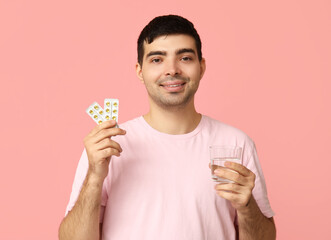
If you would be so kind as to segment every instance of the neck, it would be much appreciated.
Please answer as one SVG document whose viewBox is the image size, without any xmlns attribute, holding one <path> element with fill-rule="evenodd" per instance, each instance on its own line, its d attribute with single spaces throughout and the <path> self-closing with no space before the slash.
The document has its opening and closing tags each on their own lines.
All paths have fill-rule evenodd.
<svg viewBox="0 0 331 240">
<path fill-rule="evenodd" d="M 147 114 L 143 116 L 146 122 L 153 128 L 161 132 L 175 135 L 188 133 L 194 130 L 198 125 L 201 119 L 201 114 L 197 113 L 194 106 L 194 102 L 193 100 L 184 107 L 174 107 L 164 108 L 150 102 L 150 110 Z"/>
</svg>

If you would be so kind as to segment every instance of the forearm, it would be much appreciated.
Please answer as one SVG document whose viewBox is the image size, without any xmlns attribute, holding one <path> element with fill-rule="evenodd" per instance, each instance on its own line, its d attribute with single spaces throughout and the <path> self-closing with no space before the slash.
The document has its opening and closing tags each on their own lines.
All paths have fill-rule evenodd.
<svg viewBox="0 0 331 240">
<path fill-rule="evenodd" d="M 239 240 L 272 240 L 276 239 L 276 232 L 275 225 L 272 219 L 265 217 L 260 210 L 254 198 L 252 196 L 251 200 L 246 208 L 241 210 L 240 213 L 238 210 L 238 216 Z"/>
<path fill-rule="evenodd" d="M 73 208 L 64 219 L 61 224 L 59 230 L 59 240 L 73 240 L 77 239 L 82 240 L 99 240 L 99 223 L 100 211 L 101 197 L 102 187 L 103 181 L 97 178 L 93 177 L 88 173 L 84 182 L 82 189 L 74 207 Z"/>
</svg>

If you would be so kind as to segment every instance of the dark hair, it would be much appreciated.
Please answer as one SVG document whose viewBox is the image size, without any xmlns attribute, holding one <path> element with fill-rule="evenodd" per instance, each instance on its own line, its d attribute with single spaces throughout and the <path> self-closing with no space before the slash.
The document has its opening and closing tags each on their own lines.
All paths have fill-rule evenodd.
<svg viewBox="0 0 331 240">
<path fill-rule="evenodd" d="M 138 58 L 138 62 L 142 67 L 144 52 L 144 40 L 149 44 L 153 42 L 155 38 L 166 35 L 175 34 L 185 34 L 193 37 L 195 40 L 197 51 L 199 61 L 202 61 L 201 42 L 199 35 L 191 22 L 184 18 L 180 16 L 174 15 L 166 15 L 164 16 L 160 16 L 155 18 L 147 24 L 143 30 L 142 30 L 138 39 L 137 46 Z"/>
</svg>

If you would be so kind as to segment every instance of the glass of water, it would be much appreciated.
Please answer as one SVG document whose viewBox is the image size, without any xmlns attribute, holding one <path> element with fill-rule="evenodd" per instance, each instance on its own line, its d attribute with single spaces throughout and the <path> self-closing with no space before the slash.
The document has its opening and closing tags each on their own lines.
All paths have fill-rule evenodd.
<svg viewBox="0 0 331 240">
<path fill-rule="evenodd" d="M 223 183 L 230 183 L 234 182 L 223 178 L 217 177 L 214 173 L 214 171 L 219 168 L 225 168 L 227 169 L 224 165 L 225 162 L 228 161 L 237 163 L 242 164 L 241 156 L 242 154 L 242 149 L 241 147 L 233 146 L 219 146 L 215 145 L 210 147 L 209 146 L 210 150 L 211 170 L 212 180 L 216 182 Z"/>
</svg>

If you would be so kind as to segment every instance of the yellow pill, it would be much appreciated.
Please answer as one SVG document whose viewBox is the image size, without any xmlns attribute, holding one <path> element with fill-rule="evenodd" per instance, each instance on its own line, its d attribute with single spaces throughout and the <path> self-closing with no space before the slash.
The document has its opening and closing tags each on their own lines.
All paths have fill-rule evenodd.
<svg viewBox="0 0 331 240">
<path fill-rule="evenodd" d="M 99 110 L 99 114 L 102 115 L 103 113 L 102 109 L 100 112 Z"/>
<path fill-rule="evenodd" d="M 117 102 L 116 101 L 113 105 L 113 106 L 117 106 Z"/>
<path fill-rule="evenodd" d="M 113 113 L 117 113 L 117 110 L 113 110 Z"/>
<path fill-rule="evenodd" d="M 106 102 L 106 104 L 109 108 L 110 105 L 110 102 Z"/>
<path fill-rule="evenodd" d="M 110 111 L 109 107 L 108 109 L 107 107 L 106 112 L 109 113 Z"/>
<path fill-rule="evenodd" d="M 99 120 L 98 124 L 101 124 L 102 122 L 103 121 Z"/>
<path fill-rule="evenodd" d="M 93 107 L 96 109 L 97 111 L 99 108 L 97 105 Z"/>
<path fill-rule="evenodd" d="M 111 118 L 114 120 L 116 120 L 116 117 L 114 116 Z"/>
<path fill-rule="evenodd" d="M 108 121 L 109 120 L 109 116 L 108 115 L 105 117 Z"/>
<path fill-rule="evenodd" d="M 96 115 L 94 115 L 94 119 L 97 119 L 99 117 Z"/>
<path fill-rule="evenodd" d="M 93 110 L 91 110 L 88 112 L 92 115 L 93 114 Z"/>
</svg>

